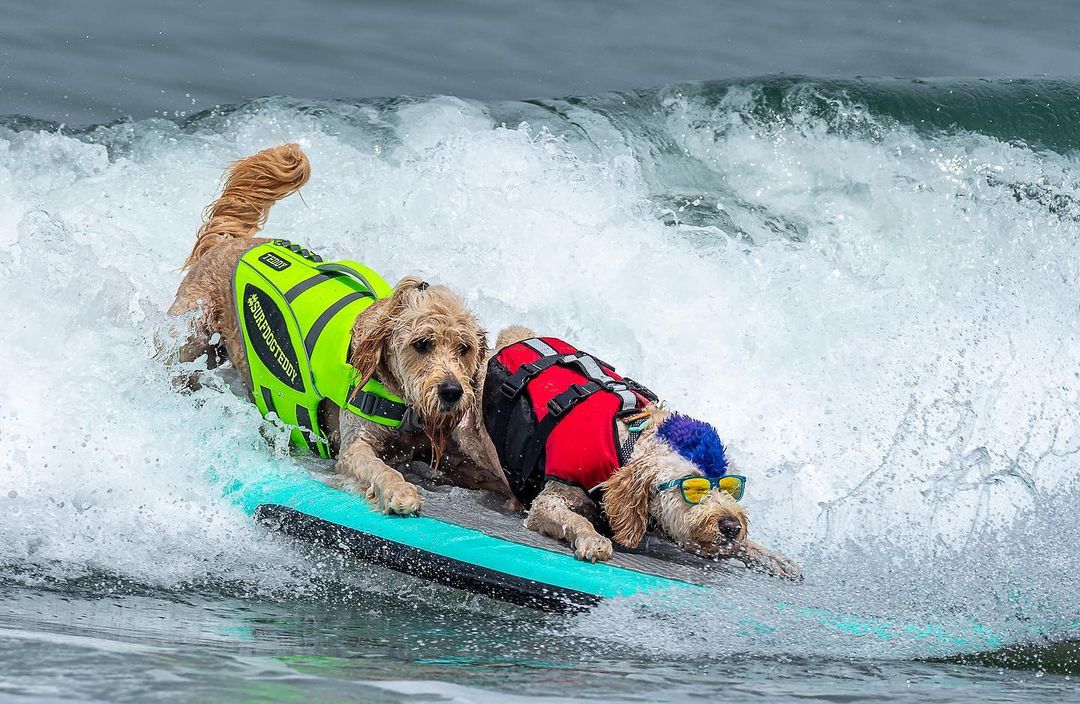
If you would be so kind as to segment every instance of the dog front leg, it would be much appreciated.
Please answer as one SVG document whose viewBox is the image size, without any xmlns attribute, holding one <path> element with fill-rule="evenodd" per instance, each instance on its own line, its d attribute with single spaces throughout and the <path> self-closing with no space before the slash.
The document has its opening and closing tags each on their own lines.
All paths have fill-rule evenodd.
<svg viewBox="0 0 1080 704">
<path fill-rule="evenodd" d="M 734 557 L 743 561 L 748 567 L 761 569 L 775 576 L 781 577 L 796 582 L 801 582 L 803 578 L 801 570 L 793 561 L 781 554 L 773 551 L 751 540 L 746 540 Z"/>
<path fill-rule="evenodd" d="M 573 548 L 577 558 L 592 563 L 609 560 L 612 555 L 612 545 L 609 539 L 599 534 L 590 520 L 571 508 L 572 501 L 564 493 L 576 490 L 563 484 L 548 483 L 534 501 L 524 523 L 525 527 L 550 537 L 568 542 Z"/>
<path fill-rule="evenodd" d="M 390 467 L 379 458 L 372 447 L 363 439 L 355 438 L 341 449 L 335 470 L 355 479 L 367 496 L 381 512 L 389 514 L 411 515 L 419 511 L 422 504 L 421 496 L 415 486 L 404 479 L 400 472 Z"/>
</svg>

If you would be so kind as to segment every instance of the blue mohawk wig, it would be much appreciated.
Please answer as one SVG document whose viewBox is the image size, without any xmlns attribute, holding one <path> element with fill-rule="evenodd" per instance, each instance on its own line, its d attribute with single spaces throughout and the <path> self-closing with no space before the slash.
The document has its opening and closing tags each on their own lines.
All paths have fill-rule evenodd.
<svg viewBox="0 0 1080 704">
<path fill-rule="evenodd" d="M 680 414 L 673 414 L 658 427 L 657 434 L 673 448 L 677 453 L 697 466 L 709 478 L 722 476 L 726 473 L 728 466 L 724 447 L 715 428 L 711 424 Z"/>
</svg>

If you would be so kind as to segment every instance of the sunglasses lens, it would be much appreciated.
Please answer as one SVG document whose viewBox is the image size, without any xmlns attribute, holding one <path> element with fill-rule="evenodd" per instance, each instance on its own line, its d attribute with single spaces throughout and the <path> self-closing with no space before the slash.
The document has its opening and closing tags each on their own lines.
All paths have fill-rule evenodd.
<svg viewBox="0 0 1080 704">
<path fill-rule="evenodd" d="M 708 494 L 711 489 L 711 483 L 707 478 L 701 477 L 693 477 L 683 480 L 682 485 L 682 491 L 685 500 L 690 503 L 700 503 Z"/>
<path fill-rule="evenodd" d="M 740 500 L 744 492 L 744 482 L 740 477 L 734 476 L 725 476 L 720 478 L 718 486 L 723 491 L 727 493 L 736 500 Z"/>
</svg>

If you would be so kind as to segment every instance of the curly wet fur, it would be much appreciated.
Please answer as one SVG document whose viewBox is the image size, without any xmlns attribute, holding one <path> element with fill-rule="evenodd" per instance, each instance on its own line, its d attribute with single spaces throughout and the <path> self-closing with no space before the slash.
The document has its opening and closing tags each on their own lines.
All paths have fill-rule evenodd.
<svg viewBox="0 0 1080 704">
<path fill-rule="evenodd" d="M 793 580 L 801 577 L 799 569 L 791 560 L 760 545 L 748 538 L 749 519 L 744 506 L 723 492 L 714 491 L 699 505 L 686 504 L 677 490 L 659 492 L 657 488 L 663 482 L 693 474 L 702 475 L 702 470 L 672 447 L 656 430 L 673 415 L 660 405 L 651 404 L 644 409 L 651 421 L 636 443 L 629 461 L 605 483 L 601 508 L 616 543 L 631 548 L 640 544 L 652 521 L 660 531 L 683 549 L 708 557 L 739 559 L 747 564 Z M 552 481 L 546 484 L 531 506 L 524 525 L 529 528 L 570 544 L 578 558 L 593 562 L 611 559 L 612 542 L 595 528 L 602 521 L 595 503 L 582 488 Z M 475 461 L 498 466 L 498 459 L 482 421 L 483 415 L 478 399 L 465 426 L 482 437 L 484 452 L 475 454 Z M 500 332 L 494 350 L 536 336 L 533 331 L 521 326 L 513 326 Z M 715 448 L 710 445 L 708 454 L 717 466 Z M 682 437 L 683 451 L 688 440 Z M 486 374 L 486 362 L 481 373 Z"/>
<path fill-rule="evenodd" d="M 336 471 L 352 480 L 383 512 L 408 514 L 420 510 L 420 493 L 386 462 L 391 451 L 401 459 L 424 449 L 437 457 L 451 438 L 462 456 L 451 464 L 456 483 L 510 494 L 483 422 L 480 390 L 486 370 L 485 334 L 465 306 L 445 287 L 424 287 L 419 280 L 409 276 L 398 283 L 392 296 L 369 307 L 355 322 L 349 360 L 363 378 L 377 373 L 390 390 L 419 408 L 425 424 L 425 433 L 399 433 L 344 412 L 340 414 L 341 448 Z M 247 250 L 268 240 L 254 238 L 275 201 L 297 191 L 310 177 L 310 163 L 297 145 L 283 145 L 236 162 L 230 168 L 221 197 L 210 206 L 186 266 L 188 270 L 169 312 L 175 316 L 196 311 L 179 359 L 188 362 L 205 355 L 214 360 L 213 334 L 220 334 L 227 355 L 243 378 L 249 377 L 245 352 L 234 310 L 232 276 L 237 262 Z M 796 578 L 799 569 L 787 559 L 747 539 L 748 520 L 743 507 L 722 494 L 691 508 L 674 492 L 656 492 L 657 483 L 694 472 L 693 465 L 649 431 L 638 442 L 630 462 L 609 480 L 603 506 L 619 543 L 633 547 L 643 538 L 651 515 L 663 532 L 684 548 L 708 555 L 735 557 L 778 574 Z M 611 558 L 611 542 L 595 530 L 596 507 L 582 489 L 549 482 L 533 505 L 526 521 L 527 527 L 570 542 L 579 558 L 595 561 Z M 438 396 L 438 385 L 451 378 L 460 382 L 464 393 L 459 401 L 444 407 Z M 531 330 L 515 326 L 500 333 L 497 348 L 533 336 Z M 721 534 L 720 524 L 733 518 L 739 526 L 736 535 Z M 657 422 L 666 417 L 666 410 L 650 405 Z M 432 343 L 419 350 L 413 344 L 422 337 Z"/>
<path fill-rule="evenodd" d="M 426 433 L 394 432 L 344 411 L 326 420 L 340 427 L 341 451 L 335 468 L 351 480 L 385 512 L 414 514 L 422 505 L 417 489 L 386 463 L 392 451 L 398 460 L 412 459 L 414 455 L 434 456 L 436 465 L 456 425 L 475 401 L 477 380 L 486 354 L 485 333 L 462 301 L 444 286 L 423 286 L 416 277 L 406 277 L 397 284 L 390 298 L 376 302 L 359 315 L 352 329 L 349 360 L 362 378 L 377 374 L 390 390 L 418 409 Z M 229 169 L 222 195 L 208 208 L 170 314 L 180 315 L 194 311 L 188 336 L 180 351 L 180 361 L 192 361 L 204 355 L 216 359 L 211 339 L 219 333 L 229 359 L 245 381 L 249 378 L 245 348 L 234 310 L 233 273 L 244 252 L 269 240 L 252 237 L 264 225 L 272 203 L 297 191 L 308 180 L 311 171 L 308 159 L 296 144 L 268 149 L 234 163 Z M 506 482 L 475 471 L 461 474 L 462 484 L 497 488 Z M 438 386 L 447 381 L 458 381 L 464 392 L 459 400 L 448 404 L 439 399 Z M 431 341 L 430 349 L 419 353 L 412 344 L 422 337 Z"/>
<path fill-rule="evenodd" d="M 700 469 L 706 477 L 720 477 L 727 473 L 728 465 L 725 448 L 715 428 L 710 424 L 675 412 L 660 424 L 657 431 L 660 437 L 673 449 Z"/>
<path fill-rule="evenodd" d="M 480 367 L 487 355 L 486 334 L 456 296 L 446 287 L 428 285 L 418 277 L 406 277 L 399 282 L 390 298 L 377 301 L 358 318 L 354 327 L 349 361 L 364 382 L 376 375 L 395 386 L 419 413 L 434 450 L 432 464 L 436 467 L 451 433 L 475 400 Z M 449 382 L 459 383 L 463 391 L 460 401 L 449 407 L 439 398 L 439 386 Z M 414 347 L 417 342 L 426 342 L 424 352 Z"/>
<path fill-rule="evenodd" d="M 298 191 L 311 178 L 310 162 L 297 144 L 288 144 L 269 149 L 233 163 L 228 170 L 225 185 L 219 198 L 206 209 L 204 220 L 197 233 L 196 242 L 185 264 L 185 268 L 189 268 L 214 246 L 230 239 L 250 238 L 264 225 L 271 206 L 276 202 Z"/>
<path fill-rule="evenodd" d="M 739 542 L 745 540 L 749 522 L 744 507 L 724 492 L 713 491 L 700 504 L 687 504 L 676 489 L 659 493 L 655 488 L 664 482 L 690 475 L 703 475 L 700 469 L 673 449 L 657 432 L 641 437 L 629 463 L 614 474 L 604 485 L 603 506 L 612 528 L 614 540 L 627 547 L 637 547 L 646 531 L 650 517 L 655 520 L 662 532 L 684 549 L 710 557 L 729 556 Z M 734 519 L 740 526 L 739 534 L 728 537 L 718 529 L 724 519 Z M 657 408 L 652 414 L 655 420 L 663 422 L 666 412 Z"/>
</svg>

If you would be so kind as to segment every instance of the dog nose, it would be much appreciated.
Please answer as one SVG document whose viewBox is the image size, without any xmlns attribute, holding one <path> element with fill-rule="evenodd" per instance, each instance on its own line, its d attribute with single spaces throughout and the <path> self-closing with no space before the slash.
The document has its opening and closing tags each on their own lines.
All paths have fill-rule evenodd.
<svg viewBox="0 0 1080 704">
<path fill-rule="evenodd" d="M 460 400 L 463 394 L 463 388 L 459 382 L 455 380 L 448 380 L 439 384 L 438 389 L 438 395 L 441 401 L 450 406 Z"/>
<path fill-rule="evenodd" d="M 720 520 L 718 526 L 719 533 L 725 538 L 730 541 L 737 539 L 742 529 L 740 522 L 735 518 L 727 517 Z"/>
</svg>

